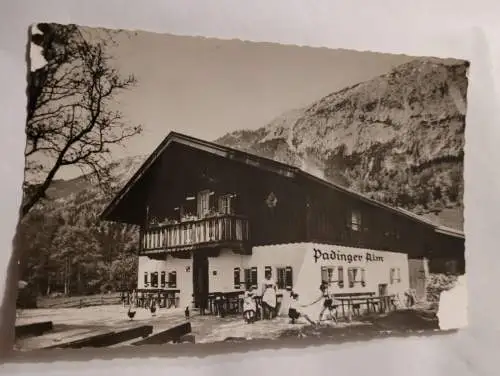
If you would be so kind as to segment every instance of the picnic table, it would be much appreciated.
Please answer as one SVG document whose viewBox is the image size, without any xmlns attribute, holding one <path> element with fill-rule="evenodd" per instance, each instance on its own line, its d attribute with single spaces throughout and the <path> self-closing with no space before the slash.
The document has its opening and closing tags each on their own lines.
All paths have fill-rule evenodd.
<svg viewBox="0 0 500 376">
<path fill-rule="evenodd" d="M 364 296 L 335 296 L 335 300 L 341 303 L 343 317 L 350 320 L 353 314 L 357 316 L 361 316 L 361 306 L 365 304 L 367 313 L 374 312 L 383 313 L 395 309 L 395 295 L 376 296 L 371 294 Z"/>
<path fill-rule="evenodd" d="M 137 291 L 137 295 L 135 303 L 137 307 L 146 308 L 150 306 L 152 300 L 155 299 L 159 304 L 159 308 L 169 308 L 173 307 L 177 308 L 179 305 L 179 299 L 178 295 L 181 291 L 178 289 L 142 289 Z"/>
<path fill-rule="evenodd" d="M 232 292 L 216 292 L 208 294 L 208 307 L 210 314 L 243 314 L 243 301 L 244 291 L 234 291 Z M 280 311 L 279 310 L 283 295 L 282 293 L 277 293 L 277 303 L 276 312 Z M 256 300 L 257 307 L 261 307 L 261 296 L 254 296 L 255 302 Z"/>
</svg>

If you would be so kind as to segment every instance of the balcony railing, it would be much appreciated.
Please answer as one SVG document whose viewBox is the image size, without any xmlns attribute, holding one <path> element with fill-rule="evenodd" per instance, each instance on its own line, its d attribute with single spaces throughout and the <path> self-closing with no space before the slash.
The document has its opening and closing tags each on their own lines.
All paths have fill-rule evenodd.
<svg viewBox="0 0 500 376">
<path fill-rule="evenodd" d="M 245 217 L 234 215 L 221 215 L 217 216 L 180 222 L 175 224 L 157 225 L 148 229 L 145 233 L 142 240 L 143 251 L 154 250 L 189 249 L 198 246 L 228 243 L 243 243 L 249 240 L 249 226 L 248 221 Z"/>
</svg>

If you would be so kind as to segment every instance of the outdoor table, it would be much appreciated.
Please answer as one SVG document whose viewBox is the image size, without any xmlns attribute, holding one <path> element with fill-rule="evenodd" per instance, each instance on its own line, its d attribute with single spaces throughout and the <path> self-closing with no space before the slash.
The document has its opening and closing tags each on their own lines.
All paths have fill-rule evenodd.
<svg viewBox="0 0 500 376">
<path fill-rule="evenodd" d="M 244 293 L 240 291 L 236 291 L 232 292 L 213 292 L 208 295 L 208 306 L 210 314 L 229 313 L 240 313 L 242 310 L 241 300 L 240 296 Z"/>
<path fill-rule="evenodd" d="M 152 300 L 155 299 L 158 301 L 160 308 L 164 308 L 177 307 L 179 299 L 177 295 L 181 291 L 178 289 L 154 289 L 149 290 L 140 290 L 137 295 L 136 302 L 137 307 L 141 307 L 145 308 L 149 307 Z"/>
<path fill-rule="evenodd" d="M 391 308 L 391 302 L 393 304 L 394 295 L 389 295 L 387 296 L 369 296 L 363 297 L 359 296 L 347 297 L 335 297 L 335 300 L 340 301 L 342 306 L 342 314 L 344 318 L 350 319 L 351 315 L 353 311 L 357 311 L 358 315 L 360 315 L 360 308 L 361 304 L 366 304 L 368 313 L 370 310 L 370 304 L 373 308 L 373 311 L 376 312 L 375 305 L 379 305 L 379 313 L 385 312 Z M 349 315 L 349 317 L 346 316 L 346 303 L 347 305 L 347 312 Z"/>
</svg>

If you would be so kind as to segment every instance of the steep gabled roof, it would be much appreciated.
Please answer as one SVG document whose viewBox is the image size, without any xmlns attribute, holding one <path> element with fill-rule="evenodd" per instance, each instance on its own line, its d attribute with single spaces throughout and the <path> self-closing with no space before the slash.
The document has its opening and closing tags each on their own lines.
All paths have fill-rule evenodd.
<svg viewBox="0 0 500 376">
<path fill-rule="evenodd" d="M 181 144 L 216 155 L 272 172 L 291 178 L 302 177 L 314 183 L 323 185 L 330 189 L 342 192 L 367 203 L 384 209 L 419 223 L 432 227 L 436 232 L 455 237 L 464 238 L 464 233 L 460 231 L 437 225 L 431 221 L 401 208 L 396 208 L 375 200 L 364 195 L 334 183 L 323 180 L 300 169 L 286 164 L 235 149 L 199 139 L 183 134 L 171 131 L 126 184 L 118 193 L 101 214 L 101 219 L 105 220 L 116 207 L 123 198 L 153 164 L 163 153 L 170 144 L 175 143 Z"/>
</svg>

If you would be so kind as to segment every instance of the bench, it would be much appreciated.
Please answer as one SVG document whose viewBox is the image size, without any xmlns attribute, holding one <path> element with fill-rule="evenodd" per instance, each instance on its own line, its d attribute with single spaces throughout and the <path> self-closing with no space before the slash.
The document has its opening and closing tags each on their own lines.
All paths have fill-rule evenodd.
<svg viewBox="0 0 500 376">
<path fill-rule="evenodd" d="M 18 338 L 32 336 L 37 336 L 41 335 L 46 332 L 53 330 L 53 325 L 52 321 L 47 321 L 45 322 L 40 322 L 22 325 L 15 326 L 15 337 Z"/>
<path fill-rule="evenodd" d="M 153 332 L 153 326 L 148 325 L 141 326 L 119 330 L 105 331 L 100 331 L 92 333 L 88 333 L 85 337 L 71 340 L 46 347 L 44 347 L 45 349 L 64 348 L 74 348 L 72 349 L 87 347 L 107 347 L 139 337 L 147 337 Z"/>
<path fill-rule="evenodd" d="M 179 343 L 183 337 L 187 334 L 191 333 L 191 322 L 187 322 L 172 327 L 142 340 L 137 341 L 131 344 L 135 346 L 147 345 L 164 344 L 170 342 Z"/>
</svg>

